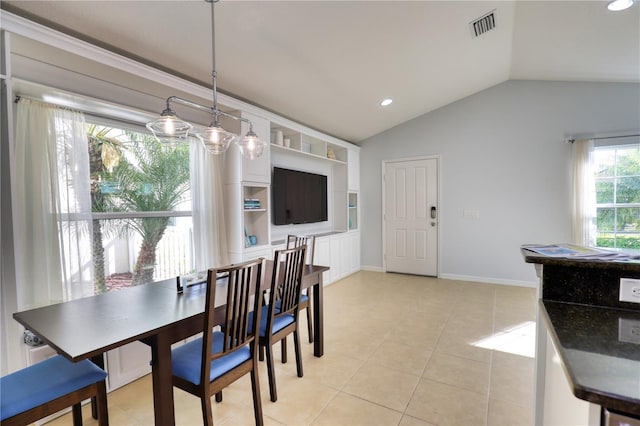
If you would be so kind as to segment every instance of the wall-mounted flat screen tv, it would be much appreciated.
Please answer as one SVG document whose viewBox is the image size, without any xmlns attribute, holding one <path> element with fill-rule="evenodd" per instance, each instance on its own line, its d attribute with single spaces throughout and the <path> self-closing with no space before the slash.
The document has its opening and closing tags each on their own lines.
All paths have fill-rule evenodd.
<svg viewBox="0 0 640 426">
<path fill-rule="evenodd" d="M 274 167 L 272 179 L 273 223 L 277 225 L 283 225 L 309 223 L 327 221 L 327 176 L 294 170 Z"/>
</svg>

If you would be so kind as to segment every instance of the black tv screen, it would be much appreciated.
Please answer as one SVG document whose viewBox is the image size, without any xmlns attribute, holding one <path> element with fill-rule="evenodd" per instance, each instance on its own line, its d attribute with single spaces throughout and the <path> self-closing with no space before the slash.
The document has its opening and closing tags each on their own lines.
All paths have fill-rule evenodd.
<svg viewBox="0 0 640 426">
<path fill-rule="evenodd" d="M 310 223 L 327 221 L 327 176 L 295 170 L 273 167 L 272 187 L 273 223 L 279 225 Z"/>
</svg>

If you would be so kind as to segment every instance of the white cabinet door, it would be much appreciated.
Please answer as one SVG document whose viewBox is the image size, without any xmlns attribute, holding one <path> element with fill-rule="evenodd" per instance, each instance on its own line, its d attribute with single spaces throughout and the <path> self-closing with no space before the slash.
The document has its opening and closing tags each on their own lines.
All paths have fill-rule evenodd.
<svg viewBox="0 0 640 426">
<path fill-rule="evenodd" d="M 340 240 L 336 236 L 332 236 L 330 240 L 330 282 L 336 281 L 339 277 L 339 271 L 341 259 L 341 253 Z"/>
<path fill-rule="evenodd" d="M 314 257 L 315 257 L 315 263 L 319 265 L 331 267 L 331 237 L 324 237 L 316 239 L 316 245 Z M 331 270 L 330 270 L 323 273 L 323 282 L 325 285 L 332 282 L 332 274 Z"/>
<path fill-rule="evenodd" d="M 331 265 L 330 263 L 331 271 L 331 280 L 332 282 L 340 279 L 340 257 L 343 255 L 340 252 L 340 240 L 334 236 L 331 239 Z"/>
<path fill-rule="evenodd" d="M 352 260 L 351 240 L 347 234 L 344 234 L 339 237 L 340 253 L 339 278 L 342 278 L 348 275 L 350 271 L 350 267 Z"/>
<path fill-rule="evenodd" d="M 360 232 L 351 232 L 349 233 L 342 233 L 320 238 L 316 240 L 316 246 L 315 263 L 319 265 L 329 266 L 330 270 L 324 273 L 323 278 L 325 285 L 333 282 L 359 270 L 360 270 Z"/>
<path fill-rule="evenodd" d="M 108 372 L 108 386 L 109 390 L 113 390 L 133 381 L 151 372 L 151 365 L 150 367 L 151 356 L 150 347 L 140 342 L 133 342 L 124 346 L 111 350 L 106 353 L 106 368 Z"/>
<path fill-rule="evenodd" d="M 359 151 L 350 149 L 347 151 L 348 161 L 348 189 L 351 191 L 358 191 L 360 188 L 360 168 Z"/>
<path fill-rule="evenodd" d="M 360 232 L 352 232 L 348 234 L 350 257 L 350 263 L 348 267 L 348 273 L 352 273 L 356 272 L 360 270 Z"/>
<path fill-rule="evenodd" d="M 575 397 L 570 387 L 563 369 L 562 363 L 550 337 L 547 335 L 546 348 L 545 377 L 544 381 L 543 424 L 550 426 L 576 426 L 580 425 L 589 426 L 600 426 L 600 406 L 588 402 Z"/>
<path fill-rule="evenodd" d="M 45 345 L 34 347 L 25 345 L 27 358 L 27 367 L 32 365 L 43 361 L 56 355 L 56 351 L 49 346 Z"/>
</svg>

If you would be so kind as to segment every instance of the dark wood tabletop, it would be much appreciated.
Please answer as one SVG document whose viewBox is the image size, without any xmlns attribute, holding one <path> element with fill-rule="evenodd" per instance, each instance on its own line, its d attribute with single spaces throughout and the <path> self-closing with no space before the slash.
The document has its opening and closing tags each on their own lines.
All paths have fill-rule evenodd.
<svg viewBox="0 0 640 426">
<path fill-rule="evenodd" d="M 159 282 L 127 288 L 122 290 L 47 306 L 14 314 L 14 319 L 36 334 L 58 352 L 73 361 L 77 361 L 99 355 L 109 350 L 156 334 L 164 328 L 192 316 L 197 316 L 204 311 L 204 293 L 195 286 L 181 296 L 176 293 L 175 284 L 171 287 L 163 285 Z"/>
<path fill-rule="evenodd" d="M 77 361 L 102 355 L 105 351 L 139 340 L 151 346 L 154 395 L 154 408 L 157 424 L 174 424 L 173 395 L 171 380 L 171 344 L 202 331 L 202 320 L 205 303 L 204 299 L 205 291 L 204 285 L 191 286 L 181 294 L 177 293 L 175 278 L 153 283 L 16 313 L 12 315 L 18 322 L 41 338 L 59 353 L 73 361 Z M 323 356 L 323 320 L 322 273 L 330 269 L 324 266 L 307 265 L 303 274 L 303 288 L 313 288 L 314 338 L 314 356 Z M 266 261 L 262 285 L 264 289 L 269 288 L 273 261 Z M 217 283 L 219 287 L 224 287 L 225 281 Z"/>
</svg>

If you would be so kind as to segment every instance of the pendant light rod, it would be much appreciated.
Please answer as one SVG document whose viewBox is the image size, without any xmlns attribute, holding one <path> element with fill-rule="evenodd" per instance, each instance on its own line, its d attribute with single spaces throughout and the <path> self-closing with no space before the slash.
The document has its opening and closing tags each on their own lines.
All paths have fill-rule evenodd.
<svg viewBox="0 0 640 426">
<path fill-rule="evenodd" d="M 175 102 L 180 104 L 204 111 L 215 116 L 217 115 L 221 115 L 238 121 L 245 122 L 252 128 L 252 122 L 248 119 L 231 114 L 218 109 L 217 110 L 217 106 L 211 107 L 202 105 L 192 101 L 176 96 L 171 96 L 166 99 L 166 103 L 167 109 L 171 109 L 171 103 Z"/>
<path fill-rule="evenodd" d="M 218 114 L 217 91 L 217 80 L 216 63 L 215 22 L 215 3 L 219 0 L 204 0 L 211 3 L 211 35 L 212 57 L 212 70 L 211 74 L 212 82 L 213 110 L 214 118 L 214 122 L 218 124 Z"/>
<path fill-rule="evenodd" d="M 212 82 L 212 96 L 213 106 L 209 107 L 175 96 L 168 97 L 166 102 L 168 111 L 170 108 L 170 103 L 175 102 L 205 111 L 208 113 L 213 115 L 214 123 L 219 123 L 219 115 L 220 115 L 248 123 L 251 131 L 252 129 L 252 123 L 247 119 L 220 111 L 218 107 L 217 90 L 216 52 L 215 43 L 215 4 L 220 0 L 204 0 L 211 4 L 211 35 L 212 57 L 212 70 L 211 74 Z"/>
<path fill-rule="evenodd" d="M 192 124 L 181 119 L 170 107 L 173 102 L 204 111 L 213 116 L 213 122 L 201 133 L 196 133 L 206 150 L 213 154 L 219 154 L 225 151 L 234 140 L 242 155 L 249 159 L 254 159 L 262 155 L 266 143 L 261 141 L 253 129 L 252 122 L 246 118 L 221 111 L 218 106 L 215 37 L 215 3 L 220 0 L 204 0 L 211 4 L 211 32 L 212 66 L 211 78 L 212 82 L 212 97 L 213 105 L 209 107 L 177 96 L 171 96 L 166 99 L 166 108 L 161 114 L 160 118 L 148 123 L 147 127 L 159 140 L 171 143 L 176 140 L 183 141 L 187 140 L 189 133 L 193 128 Z M 249 124 L 249 130 L 244 137 L 240 137 L 236 134 L 226 131 L 219 123 L 220 115 Z"/>
</svg>

